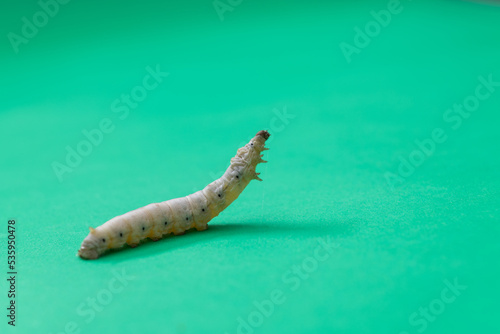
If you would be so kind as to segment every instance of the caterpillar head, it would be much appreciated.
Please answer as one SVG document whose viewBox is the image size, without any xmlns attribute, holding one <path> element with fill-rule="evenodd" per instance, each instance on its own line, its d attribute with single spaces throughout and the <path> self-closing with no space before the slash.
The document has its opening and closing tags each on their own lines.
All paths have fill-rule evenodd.
<svg viewBox="0 0 500 334">
<path fill-rule="evenodd" d="M 106 241 L 104 237 L 99 236 L 99 232 L 95 229 L 89 226 L 90 232 L 88 235 L 83 241 L 77 255 L 84 259 L 97 259 L 102 252 L 106 249 Z"/>
<path fill-rule="evenodd" d="M 269 139 L 270 135 L 268 131 L 263 130 L 258 132 L 254 138 L 252 139 L 248 145 L 250 145 L 250 147 L 255 149 L 259 152 L 266 150 L 265 145 L 266 140 Z"/>
<path fill-rule="evenodd" d="M 256 136 L 260 136 L 264 138 L 264 140 L 266 140 L 270 137 L 270 133 L 268 131 L 263 130 L 259 131 L 256 135 Z"/>
</svg>

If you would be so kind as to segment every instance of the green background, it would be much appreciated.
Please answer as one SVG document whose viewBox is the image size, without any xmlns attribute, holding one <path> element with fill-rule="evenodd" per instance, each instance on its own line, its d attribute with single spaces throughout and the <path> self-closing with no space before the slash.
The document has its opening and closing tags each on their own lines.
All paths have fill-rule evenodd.
<svg viewBox="0 0 500 334">
<path fill-rule="evenodd" d="M 8 32 L 21 33 L 23 15 L 30 18 L 41 8 L 35 1 L 4 2 L 0 14 L 0 98 L 0 144 L 1 272 L 6 273 L 7 219 L 17 219 L 17 327 L 7 326 L 7 280 L 1 279 L 1 333 L 61 333 L 71 321 L 77 324 L 79 333 L 237 333 L 238 317 L 246 319 L 275 288 L 284 292 L 285 299 L 254 333 L 420 333 L 424 327 L 410 322 L 411 315 L 439 300 L 448 280 L 468 287 L 426 326 L 425 333 L 498 333 L 499 291 L 499 154 L 500 87 L 454 130 L 443 118 L 445 111 L 474 93 L 481 76 L 500 81 L 500 7 L 457 1 L 401 1 L 402 11 L 348 62 L 339 47 L 342 42 L 353 44 L 356 26 L 362 28 L 373 19 L 369 12 L 387 9 L 387 1 L 244 1 L 220 19 L 211 1 L 70 1 L 16 53 L 7 38 Z M 147 204 L 187 195 L 221 176 L 237 149 L 263 128 L 271 132 L 265 164 L 258 167 L 264 182 L 253 181 L 234 204 L 212 221 L 208 231 L 190 233 L 114 253 L 92 262 L 74 256 L 90 225 L 95 227 L 115 216 Z M 75 149 L 85 138 L 81 131 L 95 129 L 103 118 L 109 118 L 115 127 L 71 173 L 64 174 L 60 183 L 52 168 L 53 161 L 65 163 L 67 145 Z M 414 141 L 429 138 L 435 128 L 442 128 L 448 138 L 409 176 L 392 188 L 384 175 L 397 172 L 399 163 L 418 148 Z M 171 74 L 122 120 L 110 104 L 142 83 L 147 66 L 157 66 Z M 117 270 L 134 277 L 90 322 L 76 312 L 81 303 L 104 293 Z M 337 246 L 326 261 L 320 261 L 295 292 L 283 278 L 293 266 L 309 261 L 321 239 L 329 237 Z M 285 111 L 290 115 L 284 124 L 277 116 Z"/>
</svg>

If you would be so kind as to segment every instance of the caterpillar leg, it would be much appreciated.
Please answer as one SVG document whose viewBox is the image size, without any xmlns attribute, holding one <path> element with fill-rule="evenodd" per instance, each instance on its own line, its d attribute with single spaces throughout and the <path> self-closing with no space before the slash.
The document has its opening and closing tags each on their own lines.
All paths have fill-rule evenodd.
<svg viewBox="0 0 500 334">
<path fill-rule="evenodd" d="M 208 225 L 206 224 L 204 225 L 195 226 L 196 230 L 199 231 L 203 231 L 208 229 Z"/>
<path fill-rule="evenodd" d="M 172 233 L 176 236 L 184 235 L 185 233 L 185 231 L 175 231 Z"/>
<path fill-rule="evenodd" d="M 137 247 L 140 243 L 141 240 L 139 239 L 132 239 L 134 240 L 130 240 L 126 242 L 129 247 L 133 248 Z"/>
<path fill-rule="evenodd" d="M 151 232 L 148 236 L 149 239 L 153 241 L 157 241 L 161 239 L 162 239 L 162 233 L 157 231 L 151 231 Z"/>
</svg>

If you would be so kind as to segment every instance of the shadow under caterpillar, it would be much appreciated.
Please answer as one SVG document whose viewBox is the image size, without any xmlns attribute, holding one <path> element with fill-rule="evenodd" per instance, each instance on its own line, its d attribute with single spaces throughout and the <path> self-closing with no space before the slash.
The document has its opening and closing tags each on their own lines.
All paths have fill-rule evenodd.
<svg viewBox="0 0 500 334">
<path fill-rule="evenodd" d="M 208 228 L 207 223 L 217 216 L 237 198 L 253 178 L 261 181 L 256 170 L 256 166 L 267 161 L 262 160 L 262 152 L 266 149 L 265 142 L 271 134 L 264 130 L 258 132 L 250 142 L 237 150 L 236 156 L 231 159 L 231 164 L 222 176 L 208 185 L 204 189 L 185 197 L 173 199 L 159 203 L 154 203 L 113 218 L 95 229 L 90 227 L 90 232 L 83 241 L 77 255 L 85 259 L 96 259 L 107 250 L 120 248 L 127 244 L 131 247 L 136 247 L 142 240 L 147 238 L 156 241 L 171 233 L 179 235 L 192 228 L 202 231 Z"/>
</svg>

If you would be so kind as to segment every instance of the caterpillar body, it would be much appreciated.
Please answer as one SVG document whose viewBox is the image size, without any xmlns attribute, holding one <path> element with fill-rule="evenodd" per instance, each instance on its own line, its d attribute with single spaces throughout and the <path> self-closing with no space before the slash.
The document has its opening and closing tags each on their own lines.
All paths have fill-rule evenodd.
<svg viewBox="0 0 500 334">
<path fill-rule="evenodd" d="M 256 172 L 256 165 L 264 162 L 262 152 L 266 149 L 265 142 L 271 134 L 264 130 L 258 132 L 250 142 L 237 150 L 236 156 L 232 158 L 230 166 L 220 178 L 207 185 L 204 189 L 185 197 L 170 200 L 159 203 L 154 203 L 113 218 L 95 229 L 90 227 L 90 232 L 83 241 L 77 255 L 85 259 L 96 259 L 107 250 L 120 248 L 126 244 L 135 248 L 142 240 L 147 238 L 156 241 L 169 234 L 180 235 L 192 228 L 201 231 L 208 229 L 207 223 L 218 215 L 234 201 L 249 183 L 253 179 L 261 180 Z"/>
</svg>

